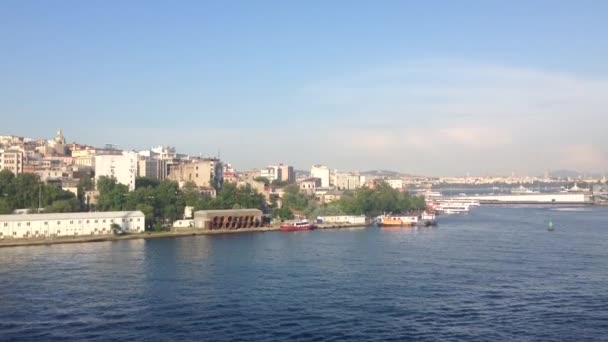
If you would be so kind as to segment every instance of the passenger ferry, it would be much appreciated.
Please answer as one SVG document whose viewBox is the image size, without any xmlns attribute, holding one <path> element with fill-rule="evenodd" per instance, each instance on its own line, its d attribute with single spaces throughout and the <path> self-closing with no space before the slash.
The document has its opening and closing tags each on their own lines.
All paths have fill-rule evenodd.
<svg viewBox="0 0 608 342">
<path fill-rule="evenodd" d="M 302 221 L 297 221 L 287 222 L 281 225 L 280 228 L 281 231 L 297 231 L 310 230 L 313 228 L 313 224 L 311 223 L 307 220 L 300 220 Z"/>
<path fill-rule="evenodd" d="M 465 213 L 469 211 L 470 204 L 469 204 L 465 202 L 443 202 L 445 203 L 441 203 L 435 208 L 439 213 L 444 214 L 452 214 Z"/>
</svg>

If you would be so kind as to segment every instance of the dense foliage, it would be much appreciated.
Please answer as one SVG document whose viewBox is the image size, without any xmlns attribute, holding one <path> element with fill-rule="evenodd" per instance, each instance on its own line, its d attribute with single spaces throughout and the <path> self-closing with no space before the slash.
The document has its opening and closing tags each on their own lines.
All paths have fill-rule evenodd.
<svg viewBox="0 0 608 342">
<path fill-rule="evenodd" d="M 159 227 L 170 223 L 183 217 L 185 206 L 191 206 L 195 210 L 252 208 L 265 209 L 265 197 L 249 186 L 238 187 L 234 184 L 225 184 L 215 198 L 200 192 L 193 183 L 188 183 L 181 190 L 176 182 L 169 181 L 153 182 L 138 180 L 136 191 L 129 192 L 127 186 L 117 183 L 115 179 L 100 177 L 97 183 L 97 187 L 100 192 L 96 209 L 102 211 L 131 210 L 140 210 L 145 214 L 148 227 Z"/>
<path fill-rule="evenodd" d="M 198 189 L 194 183 L 187 183 L 181 190 L 175 181 L 159 181 L 147 178 L 137 178 L 135 191 L 129 191 L 128 186 L 118 183 L 114 178 L 100 177 L 97 181 L 97 188 L 99 195 L 96 205 L 91 205 L 86 192 L 94 189 L 93 179 L 81 179 L 78 184 L 78 195 L 63 190 L 58 186 L 41 182 L 37 176 L 32 174 L 13 175 L 10 171 L 5 170 L 0 173 L 0 214 L 8 214 L 17 209 L 37 209 L 39 197 L 45 212 L 64 212 L 98 210 L 105 211 L 139 210 L 145 214 L 148 229 L 153 227 L 157 229 L 183 217 L 185 206 L 191 206 L 194 210 L 255 208 L 271 213 L 275 218 L 290 219 L 297 215 L 312 218 L 319 216 L 342 215 L 365 215 L 371 217 L 387 213 L 405 213 L 409 211 L 425 209 L 424 199 L 411 196 L 391 188 L 388 184 L 380 183 L 374 188 L 365 187 L 344 194 L 340 200 L 327 204 L 322 204 L 300 191 L 297 185 L 285 185 L 280 206 L 278 197 L 271 197 L 268 206 L 265 197 L 250 186 L 238 186 L 234 184 L 225 184 L 214 198 Z"/>
<path fill-rule="evenodd" d="M 375 188 L 364 187 L 351 192 L 345 192 L 341 199 L 328 204 L 321 204 L 312 198 L 300 192 L 296 186 L 289 186 L 285 188 L 281 209 L 275 209 L 273 213 L 275 217 L 286 219 L 293 217 L 294 213 L 311 218 L 315 218 L 319 216 L 350 215 L 364 215 L 370 217 L 378 216 L 384 213 L 402 214 L 412 211 L 422 210 L 426 207 L 424 198 L 411 196 L 409 193 L 397 191 L 384 182 L 380 182 Z"/>
<path fill-rule="evenodd" d="M 37 210 L 40 200 L 40 205 L 47 212 L 68 212 L 81 210 L 81 204 L 75 194 L 61 189 L 61 187 L 51 184 L 48 185 L 41 182 L 38 176 L 33 174 L 20 174 L 16 176 L 8 170 L 2 170 L 0 173 L 0 214 L 10 214 L 16 209 L 26 209 Z"/>
<path fill-rule="evenodd" d="M 402 214 L 425 209 L 426 205 L 423 197 L 415 197 L 406 192 L 401 192 L 394 189 L 384 182 L 381 182 L 373 188 L 364 187 L 356 190 L 352 193 L 347 193 L 338 201 L 339 206 L 345 213 L 355 215 L 364 215 L 371 217 L 382 215 L 383 213 Z"/>
</svg>

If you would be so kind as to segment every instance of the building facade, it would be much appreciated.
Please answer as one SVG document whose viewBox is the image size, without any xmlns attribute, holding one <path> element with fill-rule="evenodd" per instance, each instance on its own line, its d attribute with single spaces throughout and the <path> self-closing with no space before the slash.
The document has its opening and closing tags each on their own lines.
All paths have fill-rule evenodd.
<svg viewBox="0 0 608 342">
<path fill-rule="evenodd" d="M 318 178 L 309 178 L 300 182 L 299 187 L 300 191 L 310 195 L 314 195 L 316 193 L 316 189 L 320 187 L 321 187 L 321 180 Z"/>
<path fill-rule="evenodd" d="M 69 236 L 108 235 L 113 234 L 112 224 L 117 224 L 124 232 L 137 233 L 142 233 L 145 229 L 145 215 L 140 211 L 124 211 L 120 212 L 96 212 L 74 213 L 33 214 L 15 215 L 0 215 L 0 239 L 25 238 L 39 238 Z"/>
<path fill-rule="evenodd" d="M 281 167 L 272 165 L 267 167 L 260 170 L 260 176 L 266 178 L 271 181 L 280 180 L 282 179 L 282 169 Z"/>
<path fill-rule="evenodd" d="M 394 189 L 395 189 L 399 190 L 404 188 L 404 181 L 401 179 L 386 179 L 385 182 Z"/>
<path fill-rule="evenodd" d="M 24 161 L 24 154 L 22 151 L 12 150 L 0 150 L 0 171 L 5 169 L 10 171 L 15 175 L 23 173 Z"/>
<path fill-rule="evenodd" d="M 210 210 L 196 211 L 194 214 L 194 226 L 195 228 L 215 230 L 216 229 L 242 229 L 259 227 L 263 226 L 263 214 L 261 210 L 257 209 L 234 209 L 230 210 Z"/>
<path fill-rule="evenodd" d="M 288 165 L 280 164 L 279 167 L 281 170 L 281 176 L 280 180 L 284 182 L 290 183 L 294 183 L 295 181 L 295 171 L 293 167 Z"/>
<path fill-rule="evenodd" d="M 179 182 L 193 182 L 196 186 L 206 188 L 210 187 L 215 188 L 220 188 L 223 183 L 223 168 L 221 162 L 216 159 L 201 159 L 193 162 L 169 165 L 168 179 Z"/>
<path fill-rule="evenodd" d="M 137 174 L 138 160 L 137 153 L 125 151 L 120 155 L 99 155 L 95 156 L 95 177 L 96 181 L 103 176 L 115 178 L 117 182 L 128 186 L 131 191 L 135 189 L 135 181 Z"/>
<path fill-rule="evenodd" d="M 353 190 L 361 187 L 364 183 L 364 178 L 362 182 L 362 178 L 359 174 L 353 173 L 340 173 L 336 172 L 335 177 L 335 182 L 334 186 L 340 190 Z"/>
<path fill-rule="evenodd" d="M 330 170 L 327 166 L 321 165 L 313 165 L 311 169 L 311 177 L 313 178 L 317 178 L 321 180 L 321 187 L 327 188 L 330 187 Z"/>
</svg>

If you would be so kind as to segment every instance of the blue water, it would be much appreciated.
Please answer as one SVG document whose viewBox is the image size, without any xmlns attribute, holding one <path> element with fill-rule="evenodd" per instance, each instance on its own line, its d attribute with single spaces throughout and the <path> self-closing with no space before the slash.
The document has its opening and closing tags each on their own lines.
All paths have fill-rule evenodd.
<svg viewBox="0 0 608 342">
<path fill-rule="evenodd" d="M 432 341 L 482 340 L 487 341 L 608 340 L 608 208 L 482 207 L 465 216 L 442 216 L 439 227 L 412 229 L 342 229 L 291 233 L 275 232 L 13 248 L 0 248 L 0 340 L 41 341 L 59 340 L 174 341 L 274 341 L 278 340 L 325 341 L 425 340 Z M 547 232 L 548 219 L 554 222 L 555 232 Z"/>
</svg>

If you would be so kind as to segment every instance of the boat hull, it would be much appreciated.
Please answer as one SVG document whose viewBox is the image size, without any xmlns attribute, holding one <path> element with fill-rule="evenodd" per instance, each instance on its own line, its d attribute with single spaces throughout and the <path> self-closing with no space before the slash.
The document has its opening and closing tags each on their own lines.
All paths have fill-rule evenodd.
<svg viewBox="0 0 608 342">
<path fill-rule="evenodd" d="M 281 231 L 302 231 L 311 230 L 313 227 L 312 223 L 308 225 L 297 226 L 293 225 L 281 225 L 280 228 Z"/>
<path fill-rule="evenodd" d="M 377 225 L 380 227 L 410 227 L 416 225 L 412 223 L 378 223 Z"/>
</svg>

